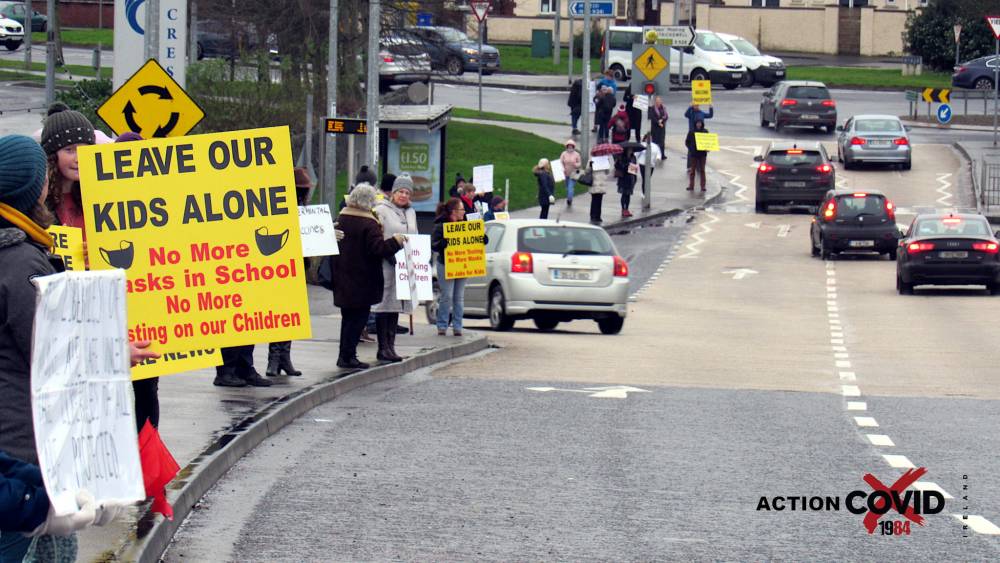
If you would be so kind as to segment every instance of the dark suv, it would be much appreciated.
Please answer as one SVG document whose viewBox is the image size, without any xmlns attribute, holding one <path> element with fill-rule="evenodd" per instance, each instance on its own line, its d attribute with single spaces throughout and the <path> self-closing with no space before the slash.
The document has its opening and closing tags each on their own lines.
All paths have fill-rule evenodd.
<svg viewBox="0 0 1000 563">
<path fill-rule="evenodd" d="M 831 190 L 824 198 L 812 222 L 810 234 L 812 255 L 828 259 L 833 253 L 850 252 L 874 252 L 887 255 L 892 260 L 896 259 L 900 232 L 895 221 L 895 208 L 892 202 L 883 194 L 877 191 L 856 192 L 844 190 Z"/>
<path fill-rule="evenodd" d="M 773 122 L 776 133 L 786 126 L 800 126 L 813 127 L 818 130 L 823 129 L 828 133 L 833 131 L 837 122 L 836 104 L 823 82 L 806 81 L 783 81 L 774 85 L 764 93 L 760 106 L 760 125 L 767 128 Z"/>
<path fill-rule="evenodd" d="M 755 208 L 758 213 L 766 213 L 770 204 L 801 205 L 817 206 L 822 200 L 827 191 L 833 189 L 835 182 L 835 171 L 823 145 L 815 142 L 806 143 L 774 142 L 768 148 L 765 154 L 754 158 L 759 164 L 757 168 Z"/>
<path fill-rule="evenodd" d="M 422 43 L 425 51 L 431 57 L 432 65 L 435 70 L 443 70 L 452 75 L 460 75 L 465 71 L 477 71 L 482 63 L 483 74 L 491 74 L 500 69 L 500 56 L 497 48 L 484 43 L 480 56 L 478 42 L 471 39 L 464 33 L 454 28 L 433 26 L 407 27 L 406 32 L 413 39 Z"/>
</svg>

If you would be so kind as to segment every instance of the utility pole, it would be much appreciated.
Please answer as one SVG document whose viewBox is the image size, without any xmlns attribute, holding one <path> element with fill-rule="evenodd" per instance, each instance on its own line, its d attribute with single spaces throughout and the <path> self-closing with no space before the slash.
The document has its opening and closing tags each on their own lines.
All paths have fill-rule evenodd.
<svg viewBox="0 0 1000 563">
<path fill-rule="evenodd" d="M 553 65 L 560 65 L 560 58 L 561 42 L 560 31 L 561 17 L 560 10 L 561 8 L 559 0 L 552 0 L 554 7 L 554 27 L 553 48 L 554 46 L 553 55 Z"/>
<path fill-rule="evenodd" d="M 379 137 L 378 132 L 379 90 L 379 48 L 381 0 L 370 0 L 369 8 L 368 45 L 368 64 L 366 84 L 367 102 L 367 114 L 366 118 L 367 132 L 366 138 L 367 144 L 367 157 L 369 165 L 376 176 L 380 176 L 378 162 Z"/>
<path fill-rule="evenodd" d="M 582 106 L 581 151 L 582 163 L 585 167 L 590 159 L 590 150 L 591 128 L 589 106 L 590 91 L 589 87 L 591 71 L 590 67 L 591 61 L 590 51 L 591 9 L 591 0 L 584 0 L 583 35 L 583 58 L 581 96 Z M 586 96 L 582 92 L 587 92 Z"/>
<path fill-rule="evenodd" d="M 188 61 L 190 65 L 198 60 L 198 0 L 191 0 L 189 12 L 189 22 L 190 30 L 189 34 Z"/>
<path fill-rule="evenodd" d="M 25 21 L 23 25 L 25 52 L 25 70 L 31 70 L 32 56 L 32 28 L 33 10 L 31 0 L 24 0 L 24 2 L 26 13 Z"/>
<path fill-rule="evenodd" d="M 144 40 L 144 59 L 146 60 L 158 58 L 159 49 L 158 32 L 159 10 L 159 0 L 145 0 Z"/>
<path fill-rule="evenodd" d="M 46 50 L 46 71 L 45 84 L 46 106 L 51 105 L 54 101 L 54 89 L 56 60 L 55 43 L 55 34 L 54 30 L 55 26 L 56 8 L 55 0 L 48 0 L 47 5 L 48 23 L 47 27 Z M 29 10 L 29 14 L 34 13 Z"/>
<path fill-rule="evenodd" d="M 337 117 L 338 49 L 339 30 L 338 25 L 338 0 L 330 0 L 329 25 L 329 35 L 327 79 L 327 98 L 326 103 L 327 117 L 332 118 Z M 336 135 L 326 134 L 324 120 L 324 136 L 323 201 L 329 204 L 333 213 L 337 214 L 336 195 Z"/>
<path fill-rule="evenodd" d="M 571 5 L 567 1 L 567 7 L 569 26 L 568 55 L 568 83 L 572 86 L 573 78 L 573 73 L 574 43 L 573 14 L 571 9 Z"/>
</svg>

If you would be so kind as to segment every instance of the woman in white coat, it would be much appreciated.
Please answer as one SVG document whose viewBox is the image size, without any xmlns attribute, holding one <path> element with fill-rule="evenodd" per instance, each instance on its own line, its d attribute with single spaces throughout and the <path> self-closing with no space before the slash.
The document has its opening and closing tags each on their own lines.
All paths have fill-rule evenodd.
<svg viewBox="0 0 1000 563">
<path fill-rule="evenodd" d="M 378 344 L 377 359 L 382 361 L 397 362 L 404 360 L 395 352 L 395 338 L 400 313 L 409 313 L 413 311 L 412 300 L 404 301 L 396 298 L 396 283 L 395 258 L 387 259 L 382 264 L 384 281 L 382 301 L 373 307 L 372 311 L 375 315 Z M 404 174 L 395 178 L 390 196 L 380 201 L 375 207 L 375 212 L 382 225 L 384 238 L 388 239 L 397 234 L 418 234 L 416 214 L 410 203 L 413 185 L 410 175 Z"/>
</svg>

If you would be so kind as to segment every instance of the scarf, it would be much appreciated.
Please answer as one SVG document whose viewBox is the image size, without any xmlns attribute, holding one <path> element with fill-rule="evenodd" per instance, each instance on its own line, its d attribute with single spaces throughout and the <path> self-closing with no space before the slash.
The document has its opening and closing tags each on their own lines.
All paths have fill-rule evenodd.
<svg viewBox="0 0 1000 563">
<path fill-rule="evenodd" d="M 6 204 L 0 202 L 0 216 L 14 226 L 22 230 L 33 240 L 51 250 L 53 246 L 53 240 L 50 234 L 21 212 Z"/>
</svg>

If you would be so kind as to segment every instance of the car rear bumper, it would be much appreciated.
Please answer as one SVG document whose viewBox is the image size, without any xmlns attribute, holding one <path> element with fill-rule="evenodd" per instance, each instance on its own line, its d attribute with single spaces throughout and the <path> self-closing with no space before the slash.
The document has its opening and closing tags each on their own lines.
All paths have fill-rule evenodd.
<svg viewBox="0 0 1000 563">
<path fill-rule="evenodd" d="M 908 262 L 900 264 L 899 273 L 904 283 L 921 284 L 952 285 L 975 284 L 991 284 L 1000 282 L 1000 264 L 995 263 L 975 264 L 943 263 L 917 263 Z"/>
<path fill-rule="evenodd" d="M 753 71 L 754 77 L 756 82 L 764 84 L 771 84 L 785 79 L 786 75 L 786 68 L 781 68 L 759 67 Z"/>
<path fill-rule="evenodd" d="M 861 228 L 828 226 L 822 229 L 823 244 L 826 249 L 835 252 L 853 251 L 862 252 L 872 252 L 887 253 L 898 247 L 898 230 L 894 223 L 876 228 Z M 873 241 L 873 246 L 861 246 L 851 243 L 855 241 Z"/>
<path fill-rule="evenodd" d="M 533 277 L 512 275 L 507 281 L 507 293 L 506 310 L 507 314 L 516 317 L 527 317 L 534 313 L 545 311 L 561 314 L 566 320 L 575 319 L 597 318 L 611 314 L 624 318 L 627 314 L 628 278 L 615 278 L 608 287 L 585 287 L 547 286 L 539 284 Z"/>
<path fill-rule="evenodd" d="M 758 184 L 757 186 L 756 199 L 763 203 L 779 203 L 813 205 L 818 205 L 823 199 L 827 191 L 833 188 L 833 182 L 826 184 L 818 185 L 808 188 L 781 188 Z"/>
<path fill-rule="evenodd" d="M 709 77 L 712 84 L 729 85 L 737 85 L 741 83 L 746 70 L 736 70 L 732 71 L 709 71 Z"/>
<path fill-rule="evenodd" d="M 866 149 L 862 147 L 853 145 L 848 147 L 846 157 L 853 161 L 876 162 L 883 162 L 904 163 L 911 160 L 912 151 L 910 145 L 903 145 L 895 147 L 892 149 Z"/>
<path fill-rule="evenodd" d="M 814 114 L 804 113 L 788 113 L 778 112 L 776 116 L 776 123 L 780 123 L 783 126 L 824 126 L 832 128 L 836 126 L 837 118 L 836 112 L 828 113 L 822 113 L 818 111 Z M 815 119 L 802 117 L 804 115 L 817 115 Z"/>
<path fill-rule="evenodd" d="M 960 74 L 952 74 L 952 86 L 962 88 L 971 89 L 975 87 L 975 82 L 976 76 L 972 73 L 964 73 Z"/>
<path fill-rule="evenodd" d="M 381 74 L 379 79 L 386 83 L 397 84 L 406 84 L 418 82 L 427 82 L 430 78 L 431 72 L 409 72 L 403 73 Z"/>
</svg>

